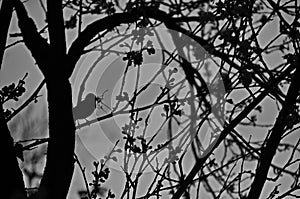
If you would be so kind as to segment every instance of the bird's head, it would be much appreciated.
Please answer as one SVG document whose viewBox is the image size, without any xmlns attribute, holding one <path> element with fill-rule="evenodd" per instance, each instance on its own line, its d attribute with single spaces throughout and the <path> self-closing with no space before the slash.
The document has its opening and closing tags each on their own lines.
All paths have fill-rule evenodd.
<svg viewBox="0 0 300 199">
<path fill-rule="evenodd" d="M 96 95 L 92 93 L 88 93 L 87 96 L 86 96 L 84 101 L 89 102 L 87 103 L 95 105 L 96 108 L 97 95 L 96 97 Z"/>
</svg>

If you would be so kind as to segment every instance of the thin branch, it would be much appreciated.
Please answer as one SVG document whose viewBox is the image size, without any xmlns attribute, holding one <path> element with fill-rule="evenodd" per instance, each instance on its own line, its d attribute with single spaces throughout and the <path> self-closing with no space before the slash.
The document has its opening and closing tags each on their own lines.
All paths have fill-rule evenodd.
<svg viewBox="0 0 300 199">
<path fill-rule="evenodd" d="M 74 156 L 75 160 L 79 167 L 81 171 L 85 184 L 86 190 L 87 190 L 88 198 L 91 199 L 92 199 L 91 193 L 90 192 L 88 183 L 85 173 L 85 168 L 83 167 L 82 166 L 76 154 L 74 152 Z"/>
</svg>

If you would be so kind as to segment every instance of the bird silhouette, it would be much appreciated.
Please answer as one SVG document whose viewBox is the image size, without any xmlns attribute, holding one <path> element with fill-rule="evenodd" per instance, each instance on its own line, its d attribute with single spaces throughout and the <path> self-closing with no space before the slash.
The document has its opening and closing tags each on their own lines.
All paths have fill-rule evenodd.
<svg viewBox="0 0 300 199">
<path fill-rule="evenodd" d="M 92 93 L 88 93 L 85 98 L 85 99 L 77 103 L 77 104 L 73 109 L 73 115 L 74 121 L 80 120 L 81 119 L 85 119 L 92 115 L 96 108 L 97 98 L 97 96 Z"/>
</svg>

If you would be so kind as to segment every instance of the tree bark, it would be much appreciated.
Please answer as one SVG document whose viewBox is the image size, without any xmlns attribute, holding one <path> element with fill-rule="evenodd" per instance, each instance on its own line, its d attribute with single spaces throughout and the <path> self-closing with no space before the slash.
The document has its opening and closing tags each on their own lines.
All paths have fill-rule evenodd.
<svg viewBox="0 0 300 199">
<path fill-rule="evenodd" d="M 69 81 L 61 77 L 55 78 L 54 77 L 46 79 L 47 90 L 47 94 L 49 118 L 49 137 L 47 155 L 47 161 L 38 194 L 38 198 L 49 199 L 65 199 L 67 196 L 73 175 L 74 165 L 74 158 L 73 158 L 75 143 L 75 125 L 73 120 L 72 107 L 72 98 L 71 85 Z"/>
<path fill-rule="evenodd" d="M 3 157 L 2 168 L 3 175 L 6 175 L 4 182 L 1 186 L 1 198 L 15 199 L 21 199 L 26 198 L 26 194 L 25 189 L 22 172 L 21 171 L 19 167 L 18 160 L 17 160 L 14 148 L 13 139 L 10 134 L 10 132 L 4 118 L 3 113 L 2 105 L 1 103 L 0 112 L 0 125 L 1 139 L 3 140 L 0 146 L 0 150 L 3 154 L 2 159 Z"/>
<path fill-rule="evenodd" d="M 21 171 L 19 167 L 18 161 L 15 153 L 13 140 L 3 114 L 3 104 L 0 104 L 0 130 L 2 138 L 2 142 L 0 146 L 0 150 L 3 154 L 3 159 L 2 170 L 5 174 L 9 176 L 1 186 L 1 198 L 26 198 L 25 185 L 24 186 L 23 176 Z M 1 66 L 3 62 L 3 57 L 5 50 L 6 43 L 8 31 L 12 15 L 13 10 L 13 6 L 12 1 L 8 0 L 3 0 L 1 5 L 0 14 L 1 23 L 0 30 L 0 69 L 1 71 Z"/>
<path fill-rule="evenodd" d="M 29 17 L 23 4 L 18 0 L 13 0 L 16 10 L 19 24 L 25 44 L 30 51 L 37 63 L 46 80 L 49 121 L 49 136 L 46 163 L 40 186 L 37 194 L 37 198 L 44 199 L 66 199 L 73 175 L 74 165 L 74 161 L 73 157 L 75 145 L 75 125 L 73 120 L 72 103 L 72 90 L 71 85 L 68 79 L 70 77 L 66 74 L 66 70 L 69 65 L 66 59 L 65 41 L 61 1 L 47 1 L 48 14 L 47 12 L 49 29 L 50 45 L 47 42 L 38 32 L 33 20 Z"/>
<path fill-rule="evenodd" d="M 13 9 L 13 5 L 12 1 L 8 0 L 3 0 L 1 5 L 0 14 L 1 23 L 0 30 L 0 61 L 1 61 L 0 65 L 0 69 L 1 69 L 2 61 L 5 49 L 7 37 L 9 27 L 11 20 Z"/>
<path fill-rule="evenodd" d="M 300 88 L 298 84 L 298 80 L 300 77 L 300 72 L 299 68 L 300 62 L 300 56 L 297 54 L 297 61 L 292 64 L 296 64 L 296 71 L 292 79 L 285 101 L 273 127 L 272 132 L 270 136 L 267 140 L 265 148 L 263 148 L 260 158 L 259 164 L 256 170 L 255 177 L 251 186 L 248 196 L 249 199 L 255 198 L 259 198 L 267 178 L 268 172 L 277 149 L 279 144 L 286 129 L 285 128 L 287 125 L 289 118 L 290 120 L 290 115 L 295 108 L 296 100 L 299 95 Z"/>
</svg>

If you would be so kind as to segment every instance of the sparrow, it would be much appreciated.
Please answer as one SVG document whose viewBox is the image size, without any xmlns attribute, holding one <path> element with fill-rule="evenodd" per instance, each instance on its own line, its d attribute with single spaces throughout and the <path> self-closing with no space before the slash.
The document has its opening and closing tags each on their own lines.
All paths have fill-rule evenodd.
<svg viewBox="0 0 300 199">
<path fill-rule="evenodd" d="M 92 115 L 96 108 L 97 102 L 97 96 L 92 93 L 88 93 L 85 98 L 85 99 L 77 103 L 78 104 L 74 107 L 73 108 L 73 115 L 74 121 L 80 120 L 81 119 L 85 119 Z"/>
</svg>

